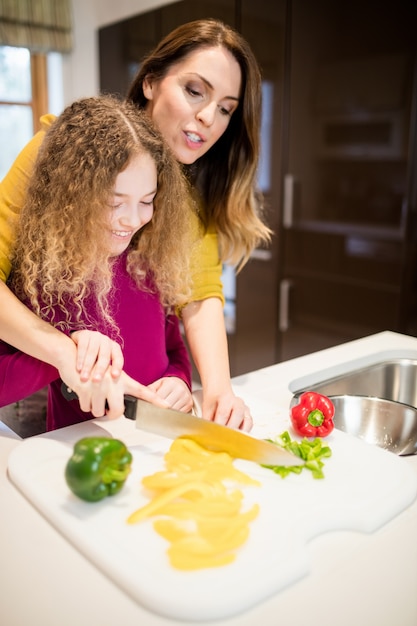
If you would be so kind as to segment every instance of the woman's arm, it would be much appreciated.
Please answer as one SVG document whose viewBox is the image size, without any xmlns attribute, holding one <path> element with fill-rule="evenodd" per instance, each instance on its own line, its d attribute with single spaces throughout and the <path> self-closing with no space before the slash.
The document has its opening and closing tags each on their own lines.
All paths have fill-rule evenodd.
<svg viewBox="0 0 417 626">
<path fill-rule="evenodd" d="M 63 365 L 65 359 L 68 355 L 68 348 L 73 341 L 61 332 L 39 318 L 24 305 L 11 291 L 4 282 L 0 280 L 0 339 L 26 353 L 54 366 L 58 369 Z M 74 343 L 72 349 L 74 353 L 76 348 Z"/>
<path fill-rule="evenodd" d="M 189 303 L 182 311 L 182 316 L 186 335 L 193 359 L 200 376 L 203 389 L 203 401 L 202 406 L 203 418 L 233 427 L 248 431 L 252 428 L 252 419 L 248 408 L 241 399 L 235 396 L 231 385 L 227 338 L 225 327 L 222 301 L 214 296 L 203 300 Z"/>
<path fill-rule="evenodd" d="M 193 300 L 182 311 L 182 318 L 187 339 L 193 359 L 200 376 L 203 389 L 202 416 L 206 419 L 249 431 L 252 427 L 252 419 L 248 408 L 241 399 L 235 396 L 231 385 L 227 338 L 223 310 L 224 299 L 221 276 L 222 268 L 216 231 L 209 227 L 205 233 L 198 224 L 194 226 L 196 234 L 196 240 L 191 252 L 191 271 L 193 282 Z"/>
<path fill-rule="evenodd" d="M 81 350 L 77 349 L 76 342 L 66 335 L 38 317 L 16 298 L 9 288 L 0 279 L 0 339 L 25 353 L 53 366 L 58 370 L 61 377 L 69 385 L 73 385 L 74 391 L 79 384 L 89 379 L 91 371 L 93 371 L 91 378 L 96 382 L 100 381 L 109 366 L 109 353 L 103 350 L 99 352 L 93 369 L 91 364 L 94 354 L 97 355 L 96 346 L 91 345 L 89 356 L 87 356 L 88 348 L 83 342 Z M 111 365 L 112 375 L 116 378 L 120 375 L 123 365 L 123 357 L 121 352 L 114 344 L 110 357 L 114 359 Z"/>
</svg>

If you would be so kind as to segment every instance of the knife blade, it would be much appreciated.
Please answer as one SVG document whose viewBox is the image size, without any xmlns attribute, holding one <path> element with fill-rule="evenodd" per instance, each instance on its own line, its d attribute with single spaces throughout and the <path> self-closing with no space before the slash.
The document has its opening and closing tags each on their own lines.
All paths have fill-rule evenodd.
<svg viewBox="0 0 417 626">
<path fill-rule="evenodd" d="M 256 438 L 248 434 L 187 413 L 168 408 L 162 408 L 145 401 L 125 394 L 125 417 L 136 421 L 136 428 L 172 439 L 183 437 L 191 439 L 203 446 L 212 450 L 226 452 L 233 457 L 256 462 L 261 465 L 282 466 L 292 466 L 305 464 L 300 458 L 279 446 L 264 440 Z M 61 389 L 64 396 L 69 400 L 78 398 L 76 393 L 63 383 Z"/>
<path fill-rule="evenodd" d="M 128 406 L 125 415 L 131 419 L 135 419 L 137 428 L 172 439 L 179 437 L 185 437 L 193 440 L 203 446 L 212 450 L 226 452 L 233 457 L 253 461 L 262 465 L 287 466 L 302 465 L 303 461 L 299 457 L 272 443 L 254 437 L 248 434 L 187 413 L 168 408 L 162 408 L 140 399 L 125 396 L 125 402 Z"/>
</svg>

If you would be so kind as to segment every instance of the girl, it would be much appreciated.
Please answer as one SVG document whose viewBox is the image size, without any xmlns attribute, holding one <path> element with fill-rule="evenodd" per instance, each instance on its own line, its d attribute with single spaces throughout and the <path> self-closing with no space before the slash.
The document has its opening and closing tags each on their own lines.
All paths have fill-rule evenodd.
<svg viewBox="0 0 417 626">
<path fill-rule="evenodd" d="M 67 335 L 96 330 L 122 346 L 125 370 L 117 381 L 108 376 L 107 398 L 123 414 L 123 394 L 127 392 L 142 398 L 147 385 L 163 386 L 170 405 L 186 412 L 192 408 L 190 363 L 173 309 L 184 304 L 189 298 L 187 247 L 189 216 L 184 208 L 186 189 L 179 165 L 147 116 L 130 103 L 121 103 L 112 97 L 82 99 L 69 106 L 51 126 L 42 144 L 22 209 L 14 252 L 10 286 L 16 295 L 40 317 Z M 81 393 L 78 401 L 66 402 L 61 393 L 61 380 L 55 367 L 17 351 L 3 342 L 0 346 L 0 405 L 10 404 L 49 384 L 47 431 L 91 418 L 89 398 Z M 94 399 L 93 411 L 96 416 L 106 413 L 102 397 Z"/>
</svg>

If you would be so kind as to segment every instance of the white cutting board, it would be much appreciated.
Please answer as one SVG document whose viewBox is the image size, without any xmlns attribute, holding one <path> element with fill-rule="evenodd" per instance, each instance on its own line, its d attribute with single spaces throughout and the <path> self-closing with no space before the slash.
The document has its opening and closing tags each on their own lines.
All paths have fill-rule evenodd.
<svg viewBox="0 0 417 626">
<path fill-rule="evenodd" d="M 239 549 L 235 562 L 225 567 L 183 573 L 170 567 L 166 554 L 167 543 L 154 532 L 149 521 L 134 526 L 125 524 L 127 516 L 148 501 L 141 490 L 141 477 L 164 468 L 163 455 L 170 447 L 170 441 L 135 430 L 133 422 L 120 417 L 120 434 L 114 426 L 106 433 L 106 423 L 99 420 L 24 440 L 10 454 L 8 466 L 10 479 L 36 508 L 82 553 L 134 599 L 149 610 L 172 619 L 196 621 L 223 619 L 246 610 L 305 576 L 314 565 L 309 562 L 308 541 L 322 533 L 339 530 L 352 530 L 371 534 L 411 504 L 417 495 L 417 476 L 404 459 L 335 430 L 327 440 L 334 455 L 325 462 L 325 480 L 314 480 L 309 472 L 282 478 L 252 463 L 236 460 L 235 465 L 263 483 L 261 487 L 247 487 L 243 489 L 247 506 L 257 501 L 260 505 L 260 516 L 252 523 L 249 541 Z M 121 493 L 98 503 L 84 503 L 71 494 L 64 481 L 64 470 L 74 442 L 83 436 L 109 435 L 109 431 L 127 442 L 134 458 L 132 471 Z"/>
</svg>

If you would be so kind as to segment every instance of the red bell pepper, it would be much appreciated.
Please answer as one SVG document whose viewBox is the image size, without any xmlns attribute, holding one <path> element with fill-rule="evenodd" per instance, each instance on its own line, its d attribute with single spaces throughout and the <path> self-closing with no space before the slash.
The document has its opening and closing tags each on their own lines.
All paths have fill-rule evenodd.
<svg viewBox="0 0 417 626">
<path fill-rule="evenodd" d="M 334 406 L 331 400 L 327 396 L 311 391 L 303 393 L 299 399 L 299 403 L 291 408 L 290 416 L 294 431 L 298 434 L 307 437 L 325 437 L 331 433 L 334 427 L 333 419 L 334 413 Z"/>
</svg>

